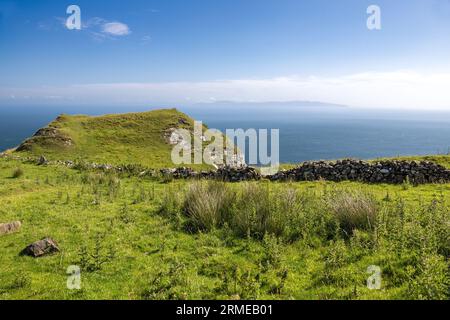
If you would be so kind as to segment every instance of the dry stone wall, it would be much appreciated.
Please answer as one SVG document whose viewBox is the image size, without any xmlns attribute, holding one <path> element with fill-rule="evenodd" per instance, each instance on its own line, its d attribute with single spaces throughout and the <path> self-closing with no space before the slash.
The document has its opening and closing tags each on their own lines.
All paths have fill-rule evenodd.
<svg viewBox="0 0 450 320">
<path fill-rule="evenodd" d="M 165 176 L 175 179 L 215 179 L 229 182 L 254 181 L 264 178 L 274 181 L 315 181 L 322 180 L 339 182 L 344 181 L 354 181 L 368 183 L 377 183 L 400 184 L 408 181 L 413 184 L 442 183 L 450 183 L 450 170 L 438 164 L 428 161 L 413 161 L 391 160 L 371 162 L 350 159 L 335 161 L 325 161 L 305 162 L 290 170 L 282 170 L 273 175 L 263 177 L 256 168 L 245 166 L 234 167 L 226 166 L 215 170 L 198 172 L 190 168 L 179 168 L 156 170 L 137 165 L 128 165 L 116 166 L 107 164 L 87 163 L 82 164 L 71 161 L 48 161 L 44 156 L 36 159 L 28 158 L 20 160 L 35 163 L 39 165 L 62 165 L 77 169 L 91 169 L 124 173 L 131 175 L 151 177 Z M 0 154 L 0 157 L 7 157 L 19 160 L 16 156 Z"/>
<path fill-rule="evenodd" d="M 279 172 L 268 178 L 273 181 L 284 181 L 288 180 L 297 181 L 313 181 L 317 180 L 340 181 L 354 181 L 370 183 L 379 183 L 400 184 L 408 181 L 414 184 L 439 183 L 450 182 L 450 171 L 442 166 L 432 162 L 426 161 L 419 162 L 411 161 L 402 161 L 392 160 L 373 162 L 369 162 L 354 160 L 340 160 L 342 161 L 330 162 L 321 161 L 317 162 L 306 162 L 293 169 Z"/>
</svg>

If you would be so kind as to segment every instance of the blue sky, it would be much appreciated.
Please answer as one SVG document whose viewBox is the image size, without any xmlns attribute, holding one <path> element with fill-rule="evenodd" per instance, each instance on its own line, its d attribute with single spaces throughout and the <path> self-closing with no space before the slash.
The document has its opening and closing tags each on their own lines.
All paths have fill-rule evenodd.
<svg viewBox="0 0 450 320">
<path fill-rule="evenodd" d="M 371 107 L 423 107 L 450 108 L 450 97 L 444 85 L 450 78 L 450 0 L 337 0 L 164 0 L 96 1 L 30 0 L 0 0 L 0 104 L 109 104 L 184 103 L 223 100 L 252 101 L 285 100 L 317 100 Z M 81 9 L 83 27 L 81 31 L 65 29 L 66 9 L 70 4 L 77 4 Z M 382 30 L 371 31 L 366 28 L 367 6 L 375 4 L 381 8 Z M 107 23 L 126 28 L 121 35 L 105 32 Z M 393 87 L 398 91 L 382 93 Z"/>
</svg>

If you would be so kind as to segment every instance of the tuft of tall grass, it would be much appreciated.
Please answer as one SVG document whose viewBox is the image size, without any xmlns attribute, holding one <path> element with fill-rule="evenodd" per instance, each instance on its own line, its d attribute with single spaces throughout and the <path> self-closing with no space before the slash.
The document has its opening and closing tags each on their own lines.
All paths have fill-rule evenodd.
<svg viewBox="0 0 450 320">
<path fill-rule="evenodd" d="M 231 185 L 216 181 L 197 181 L 190 184 L 187 192 L 174 193 L 170 192 L 165 194 L 160 205 L 160 213 L 166 216 L 180 218 L 180 213 L 188 219 L 186 226 L 192 231 L 204 230 L 209 231 L 226 225 L 233 233 L 241 237 L 250 237 L 262 240 L 266 234 L 283 238 L 290 242 L 294 241 L 300 238 L 332 238 L 335 233 L 336 225 L 335 219 L 329 212 L 322 198 L 315 195 L 298 192 L 294 189 L 272 188 L 270 184 L 254 183 L 246 183 L 238 185 Z"/>
<path fill-rule="evenodd" d="M 192 226 L 196 229 L 209 231 L 223 225 L 223 223 L 229 219 L 230 211 L 235 196 L 234 192 L 225 183 L 216 181 L 198 181 L 191 184 L 186 195 L 184 202 L 184 213 L 189 219 Z"/>
<path fill-rule="evenodd" d="M 350 191 L 342 191 L 334 192 L 328 200 L 329 207 L 337 220 L 341 229 L 347 236 L 351 236 L 354 230 L 372 231 L 375 225 L 378 209 L 377 201 L 375 199 L 372 195 L 356 190 Z"/>
<path fill-rule="evenodd" d="M 173 219 L 179 220 L 181 212 L 182 212 L 183 208 L 184 196 L 184 192 L 177 192 L 172 188 L 168 188 L 164 193 L 161 199 L 159 207 L 159 214 L 168 218 Z"/>
<path fill-rule="evenodd" d="M 14 169 L 12 174 L 12 178 L 16 179 L 21 177 L 22 175 L 23 177 L 24 172 L 22 168 L 19 167 Z"/>
</svg>

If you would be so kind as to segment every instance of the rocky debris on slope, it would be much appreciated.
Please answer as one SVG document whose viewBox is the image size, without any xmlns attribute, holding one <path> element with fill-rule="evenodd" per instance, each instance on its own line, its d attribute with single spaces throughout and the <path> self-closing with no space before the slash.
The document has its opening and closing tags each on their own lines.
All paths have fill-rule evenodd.
<svg viewBox="0 0 450 320">
<path fill-rule="evenodd" d="M 15 222 L 0 224 L 0 236 L 9 234 L 20 231 L 21 226 L 21 222 L 19 221 L 15 221 Z"/>
<path fill-rule="evenodd" d="M 69 147 L 74 144 L 73 140 L 69 137 L 65 135 L 59 130 L 53 127 L 46 127 L 40 129 L 30 138 L 26 140 L 20 145 L 16 149 L 16 151 L 31 151 L 34 143 L 38 141 L 46 143 L 63 147 Z"/>
<path fill-rule="evenodd" d="M 60 251 L 59 247 L 55 240 L 54 240 L 50 238 L 46 238 L 41 240 L 40 240 L 33 243 L 28 246 L 23 250 L 22 249 L 21 255 L 25 255 L 37 258 L 38 257 L 40 257 L 58 252 Z"/>
<path fill-rule="evenodd" d="M 48 161 L 44 156 L 40 156 L 37 161 L 37 165 L 44 165 L 48 163 Z"/>
<path fill-rule="evenodd" d="M 209 163 L 213 164 L 216 169 L 225 162 L 232 167 L 241 167 L 246 165 L 245 160 L 245 156 L 240 152 L 234 148 L 230 147 L 224 149 L 223 152 L 212 151 L 203 155 L 208 157 Z M 192 137 L 193 133 L 190 131 L 191 139 L 188 138 L 180 131 L 176 128 L 170 128 L 164 131 L 164 138 L 166 142 L 170 145 L 177 145 L 185 152 L 191 152 L 193 148 L 192 145 Z M 207 142 L 207 138 L 203 135 L 199 137 L 202 143 Z"/>
<path fill-rule="evenodd" d="M 167 143 L 171 145 L 179 145 L 185 150 L 190 150 L 191 146 L 189 141 L 184 137 L 181 131 L 180 132 L 178 128 L 170 128 L 166 130 L 165 130 L 163 135 L 166 142 Z"/>
<path fill-rule="evenodd" d="M 306 162 L 295 168 L 290 170 L 281 171 L 268 178 L 273 181 L 284 181 L 288 180 L 297 181 L 308 181 L 325 180 L 338 182 L 341 181 L 354 181 L 370 183 L 379 183 L 400 184 L 406 181 L 416 184 L 450 182 L 450 170 L 432 162 L 424 161 L 420 162 L 410 161 L 399 161 L 393 160 L 373 162 L 374 163 L 356 160 L 341 160 L 334 162 L 327 162 L 323 161 L 313 162 Z"/>
</svg>

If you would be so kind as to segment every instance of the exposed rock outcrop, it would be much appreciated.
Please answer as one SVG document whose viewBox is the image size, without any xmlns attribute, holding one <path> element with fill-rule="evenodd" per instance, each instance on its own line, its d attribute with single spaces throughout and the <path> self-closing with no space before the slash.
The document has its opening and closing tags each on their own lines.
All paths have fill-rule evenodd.
<svg viewBox="0 0 450 320">
<path fill-rule="evenodd" d="M 246 166 L 245 160 L 245 156 L 236 148 L 230 146 L 222 151 L 224 152 L 212 151 L 204 154 L 202 150 L 202 155 L 208 157 L 209 163 L 213 164 L 216 169 L 220 167 L 223 163 L 227 163 L 230 166 L 235 168 L 240 167 Z M 192 138 L 193 132 L 189 132 L 190 138 L 188 137 L 186 131 L 184 134 L 177 128 L 169 128 L 164 131 L 164 140 L 169 144 L 173 146 L 178 145 L 183 152 L 191 153 L 194 149 L 192 143 Z M 207 138 L 203 135 L 198 137 L 202 143 L 207 142 Z"/>
<path fill-rule="evenodd" d="M 39 129 L 31 138 L 26 140 L 20 145 L 16 149 L 16 151 L 31 151 L 35 143 L 39 142 L 40 145 L 44 144 L 53 145 L 61 147 L 69 147 L 74 144 L 73 140 L 69 137 L 65 135 L 58 129 L 54 127 L 47 127 Z"/>
</svg>

